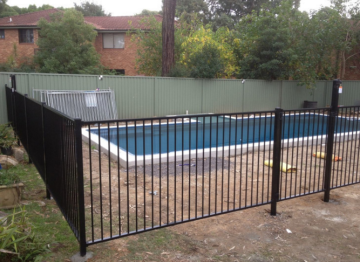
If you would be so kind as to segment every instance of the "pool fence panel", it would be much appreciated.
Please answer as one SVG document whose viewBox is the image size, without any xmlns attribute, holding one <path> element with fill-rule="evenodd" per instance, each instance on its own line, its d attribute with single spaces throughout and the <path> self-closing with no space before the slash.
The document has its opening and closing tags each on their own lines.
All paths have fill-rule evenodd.
<svg viewBox="0 0 360 262">
<path fill-rule="evenodd" d="M 325 191 L 324 200 L 329 202 L 329 193 L 331 189 L 360 183 L 360 150 L 359 146 L 360 130 L 359 106 L 336 107 L 340 81 L 334 81 L 331 91 L 337 97 L 330 107 L 311 109 L 277 109 L 269 111 L 182 115 L 97 121 L 84 121 L 72 118 L 17 91 L 14 86 L 5 88 L 7 114 L 18 137 L 45 183 L 48 197 L 53 197 L 79 242 L 81 256 L 85 255 L 87 246 L 110 240 L 258 206 L 271 204 L 271 214 L 276 215 L 276 202 Z M 142 89 L 147 82 L 138 78 L 138 88 Z M 260 91 L 259 83 L 253 82 L 254 93 Z M 165 91 L 169 80 L 160 84 Z M 221 110 L 221 105 L 214 100 L 215 106 Z M 188 87 L 182 90 L 186 95 L 189 91 Z M 214 86 L 210 91 L 219 94 Z M 179 98 L 185 97 L 178 91 Z M 228 102 L 232 99 L 227 92 Z M 266 99 L 264 94 L 260 99 Z M 210 105 L 202 104 L 204 108 Z M 273 88 L 284 89 L 280 86 Z"/>
</svg>

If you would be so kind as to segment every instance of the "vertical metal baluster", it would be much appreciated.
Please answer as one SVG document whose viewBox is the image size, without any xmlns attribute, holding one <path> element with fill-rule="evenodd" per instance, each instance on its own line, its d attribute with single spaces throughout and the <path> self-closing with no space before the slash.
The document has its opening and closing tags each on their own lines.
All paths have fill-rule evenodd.
<svg viewBox="0 0 360 262">
<path fill-rule="evenodd" d="M 169 224 L 169 193 L 169 120 L 168 118 L 166 123 L 167 125 L 167 224 Z"/>
<path fill-rule="evenodd" d="M 109 181 L 109 195 L 110 213 L 110 237 L 112 237 L 112 202 L 111 185 L 111 161 L 110 157 L 111 153 L 110 148 L 110 138 L 111 140 L 110 133 L 110 124 L 108 121 L 107 125 L 108 137 L 108 163 Z"/>
<path fill-rule="evenodd" d="M 126 177 L 127 184 L 126 182 L 127 190 L 127 234 L 131 233 L 130 232 L 130 219 L 129 221 L 130 216 L 130 212 L 129 207 L 130 209 L 129 188 L 129 183 L 130 185 L 129 176 L 129 144 L 128 127 L 128 122 L 126 122 L 126 127 L 125 125 L 126 133 L 126 175 L 127 179 Z"/>
<path fill-rule="evenodd" d="M 341 114 L 340 119 L 340 129 L 339 134 L 340 132 L 339 150 L 341 150 L 341 152 L 341 157 L 344 158 L 343 151 L 344 153 L 344 147 L 345 139 L 343 129 L 343 111 L 344 110 L 340 109 Z M 341 185 L 345 184 L 346 176 L 346 174 L 344 174 L 344 182 L 343 181 L 343 165 L 344 161 L 339 161 L 341 162 L 340 175 L 340 186 L 343 186 Z M 341 147 L 341 141 L 343 141 L 342 146 L 342 150 Z M 333 155 L 334 154 L 337 152 L 333 151 Z M 336 129 L 335 132 L 336 134 Z M 342 140 L 341 138 L 342 136 Z"/>
<path fill-rule="evenodd" d="M 301 162 L 299 163 L 303 163 L 304 150 L 305 142 L 305 138 L 307 139 L 305 135 L 305 130 L 306 116 L 306 112 L 303 113 L 302 136 L 302 141 L 301 158 Z M 303 194 L 306 194 L 307 174 L 306 176 L 307 171 L 304 175 L 304 181 L 303 186 L 304 190 Z M 306 148 L 306 154 L 307 152 L 307 146 Z M 305 160 L 305 162 L 307 158 L 307 154 Z M 302 176 L 302 173 L 301 174 Z M 301 193 L 301 190 L 300 191 Z"/>
<path fill-rule="evenodd" d="M 259 192 L 259 180 L 260 162 L 260 154 L 261 150 L 260 146 L 261 140 L 261 125 L 262 113 L 259 113 L 259 138 L 257 143 L 258 145 L 258 149 L 257 153 L 258 157 L 257 162 L 258 162 L 257 167 L 257 182 L 256 199 L 256 204 L 259 204 L 258 198 Z M 255 118 L 254 121 L 255 123 Z"/>
<path fill-rule="evenodd" d="M 175 123 L 174 124 L 174 153 L 175 157 L 174 164 L 174 222 L 176 222 L 176 203 L 177 189 L 176 185 L 177 175 L 177 140 L 177 118 L 174 118 Z"/>
<path fill-rule="evenodd" d="M 91 230 L 92 242 L 94 242 L 94 221 L 93 214 L 94 210 L 93 205 L 93 184 L 92 171 L 92 162 L 91 143 L 91 128 L 89 123 L 87 127 L 88 128 L 89 138 L 88 142 L 89 146 L 89 163 L 90 181 L 90 192 L 91 210 Z"/>
<path fill-rule="evenodd" d="M 209 136 L 210 140 L 209 153 L 209 195 L 208 212 L 209 217 L 211 213 L 211 185 L 212 175 L 211 177 L 212 171 L 211 163 L 212 157 L 212 120 L 212 116 L 210 116 L 210 121 Z M 204 131 L 205 127 L 205 116 L 203 119 L 203 132 L 206 132 Z M 204 151 L 204 143 L 205 143 L 203 138 L 203 153 Z M 204 164 L 203 166 L 203 177 L 204 175 Z M 204 160 L 204 155 L 203 157 L 203 162 Z"/>
<path fill-rule="evenodd" d="M 352 121 L 352 127 L 349 127 L 349 131 L 350 133 L 351 131 L 351 139 L 350 152 L 351 156 L 353 153 L 353 149 L 354 133 L 354 129 L 355 121 Z M 351 167 L 352 159 L 350 156 L 349 161 L 349 173 L 352 174 L 351 183 L 355 182 L 354 181 L 354 166 L 352 172 L 351 171 Z M 349 116 L 348 121 L 349 119 L 349 126 L 350 126 L 351 121 Z M 351 115 L 351 109 L 349 109 L 349 115 Z M 349 184 L 350 182 L 350 175 L 349 177 Z M 356 142 L 355 140 L 355 144 L 356 146 Z"/>
<path fill-rule="evenodd" d="M 237 136 L 238 128 L 237 130 L 238 122 L 238 116 L 236 113 L 235 118 L 235 144 L 234 161 L 234 186 L 233 191 L 234 189 L 233 205 L 233 209 L 237 208 L 236 207 L 236 181 L 237 163 L 236 159 L 237 161 Z M 241 195 L 241 190 L 239 187 L 239 191 Z M 239 207 L 240 209 L 240 206 Z"/>
<path fill-rule="evenodd" d="M 300 139 L 300 132 L 301 116 L 300 112 L 297 112 L 298 118 L 298 124 L 297 137 L 297 141 L 296 158 L 296 162 L 295 164 L 297 168 L 298 166 L 299 153 Z M 300 168 L 300 176 L 299 174 L 300 179 L 298 183 L 298 173 L 296 174 L 295 185 L 295 195 L 297 195 L 297 182 L 299 185 L 299 194 L 300 196 L 301 184 L 302 173 Z M 295 130 L 295 126 L 294 124 L 294 128 Z M 294 138 L 295 140 L 295 137 Z"/>
<path fill-rule="evenodd" d="M 188 179 L 188 186 L 189 190 L 188 195 L 188 218 L 190 221 L 191 207 L 191 118 L 189 116 L 189 130 L 188 134 L 189 132 L 188 138 L 189 136 L 189 158 Z"/>
<path fill-rule="evenodd" d="M 224 157 L 225 138 L 225 115 L 222 115 L 223 119 L 222 136 L 222 176 L 221 193 L 221 212 L 223 212 L 223 206 L 224 198 L 223 200 L 224 192 L 224 159 L 225 155 Z"/>
<path fill-rule="evenodd" d="M 263 160 L 267 159 L 266 158 L 266 140 L 267 122 L 267 113 L 265 113 L 264 116 L 264 138 L 263 156 Z M 264 203 L 264 199 L 265 181 L 265 166 L 263 163 L 263 168 L 262 173 L 263 171 L 262 180 L 262 197 L 261 202 Z M 271 140 L 272 139 L 269 139 L 269 143 Z M 260 148 L 260 143 L 259 145 L 259 150 Z"/>
<path fill-rule="evenodd" d="M 153 171 L 154 165 L 153 157 L 154 153 L 154 136 L 153 123 L 153 119 L 151 119 L 151 210 L 152 208 L 151 215 L 151 227 L 154 228 L 154 173 L 154 169 Z"/>
<path fill-rule="evenodd" d="M 195 219 L 198 218 L 197 211 L 197 206 L 198 200 L 197 202 L 198 194 L 198 117 L 196 117 L 196 152 L 196 156 L 195 179 Z M 203 215 L 203 210 L 204 204 L 202 201 L 202 217 Z M 204 188 L 204 184 L 202 184 L 203 189 Z M 203 137 L 203 140 L 205 140 L 205 137 Z M 203 161 L 204 163 L 204 158 Z"/>
<path fill-rule="evenodd" d="M 244 118 L 244 114 L 242 114 L 241 117 L 241 140 L 240 157 L 240 178 L 239 193 L 240 191 L 239 198 L 239 208 L 241 208 L 242 193 L 240 192 L 244 191 L 242 189 L 242 164 L 243 146 L 244 142 L 243 137 L 243 130 Z M 246 205 L 246 200 L 245 202 L 245 207 Z M 246 194 L 246 191 L 245 192 Z"/>
<path fill-rule="evenodd" d="M 269 158 L 270 160 L 271 149 L 272 133 L 273 122 L 273 118 L 276 118 L 275 117 L 274 113 L 271 113 L 270 116 L 270 137 L 269 142 L 270 140 L 269 147 Z M 272 174 L 272 170 L 269 165 L 268 168 L 268 176 L 267 193 L 267 202 L 271 201 L 270 200 L 270 174 Z M 274 144 L 274 141 L 273 142 Z"/>
<path fill-rule="evenodd" d="M 216 165 L 215 169 L 216 167 L 215 176 L 216 176 L 215 181 L 215 215 L 217 212 L 217 188 L 218 182 L 217 184 L 218 178 L 217 174 L 218 172 L 218 121 L 219 116 L 217 114 L 216 119 L 216 159 L 215 163 L 216 161 Z"/>
<path fill-rule="evenodd" d="M 181 201 L 182 204 L 181 209 L 181 221 L 184 221 L 184 188 L 184 117 L 182 117 L 182 150 L 182 160 L 181 164 L 182 174 L 182 182 Z"/>
<path fill-rule="evenodd" d="M 145 134 L 145 120 L 143 120 L 142 123 L 142 129 L 143 147 L 143 193 L 144 211 L 144 218 L 143 216 L 144 224 L 144 231 L 146 228 L 146 191 L 146 151 Z"/>
<path fill-rule="evenodd" d="M 247 116 L 247 138 L 246 149 L 247 147 L 246 156 L 246 164 L 245 185 L 245 207 L 249 206 L 248 205 L 247 199 L 248 195 L 248 179 L 247 168 L 249 161 L 248 157 L 249 151 L 249 147 L 250 139 L 249 135 L 250 131 L 250 124 L 249 113 Z"/>
<path fill-rule="evenodd" d="M 333 152 L 334 154 L 337 150 L 337 147 L 340 147 L 341 137 L 341 133 L 339 133 L 337 132 L 339 121 L 339 117 L 338 115 L 335 119 L 335 126 L 334 128 L 335 132 L 334 137 Z M 332 163 L 332 187 L 336 187 L 338 185 L 339 173 L 338 168 L 336 170 L 336 179 L 335 176 L 335 164 L 337 163 Z M 331 112 L 329 110 L 328 123 L 330 120 L 330 116 Z M 335 186 L 334 183 L 334 179 L 335 181 Z M 338 162 L 337 165 L 338 166 Z"/>
<path fill-rule="evenodd" d="M 116 122 L 117 138 L 117 159 L 118 179 L 118 205 L 119 223 L 119 235 L 121 235 L 122 234 L 121 229 L 121 197 L 120 177 L 120 144 L 119 127 L 119 122 Z"/>
<path fill-rule="evenodd" d="M 228 181 L 227 179 L 228 186 L 227 191 L 228 189 L 227 199 L 228 202 L 227 207 L 227 211 L 229 211 L 230 199 L 230 161 L 231 145 L 231 127 L 232 117 L 233 116 L 229 115 L 229 136 L 228 157 Z"/>
<path fill-rule="evenodd" d="M 347 142 L 344 141 L 344 150 L 346 145 L 346 155 L 344 159 L 348 162 L 350 163 L 350 161 L 351 161 L 349 157 L 348 159 L 349 144 L 351 140 L 350 139 L 350 121 L 346 118 L 348 114 L 348 108 L 345 108 L 345 132 L 349 133 L 348 134 Z M 345 177 L 347 174 L 347 184 L 351 183 L 350 182 L 350 175 L 348 175 L 347 164 L 346 162 L 345 164 Z M 349 123 L 348 128 L 348 130 L 346 130 L 347 123 Z M 349 159 L 349 161 L 347 160 Z M 334 155 L 335 157 L 335 154 Z M 346 182 L 345 183 L 346 185 Z"/>
<path fill-rule="evenodd" d="M 325 132 L 324 127 L 325 129 L 325 118 L 323 114 L 321 114 L 322 118 L 321 128 L 321 132 L 320 149 L 321 153 L 323 150 L 323 136 Z M 318 180 L 320 181 L 321 178 L 324 178 L 325 170 L 326 169 L 323 169 L 322 176 L 321 175 L 321 170 L 320 172 L 321 163 L 319 159 L 319 175 Z M 320 189 L 319 187 L 319 191 L 324 189 L 324 179 L 322 179 L 322 184 Z M 320 111 L 319 114 L 320 116 Z"/>
<path fill-rule="evenodd" d="M 100 125 L 101 124 L 97 123 L 98 127 L 98 142 L 99 148 L 98 146 L 99 162 L 99 172 L 100 194 L 100 214 L 101 232 L 101 237 L 102 241 L 104 239 L 103 234 L 103 212 L 102 195 L 102 182 L 101 165 L 101 134 Z"/>
<path fill-rule="evenodd" d="M 137 151 L 137 121 L 134 121 L 134 141 L 135 151 L 134 149 L 135 155 L 135 193 L 135 216 L 136 214 L 135 221 L 135 231 L 138 232 L 138 181 L 137 164 L 138 166 L 137 160 L 138 156 Z M 129 184 L 129 181 L 128 182 Z"/>
<path fill-rule="evenodd" d="M 159 226 L 161 226 L 161 222 L 162 204 L 162 200 L 161 202 L 162 194 L 162 177 L 161 179 L 162 174 L 162 170 L 161 153 L 162 155 L 161 146 L 161 141 L 162 137 L 161 132 L 161 119 L 157 120 L 159 121 Z"/>
<path fill-rule="evenodd" d="M 203 117 L 203 136 L 203 140 L 202 157 L 202 218 L 204 215 L 204 193 L 205 195 L 204 189 L 205 185 L 204 185 L 205 167 L 205 132 L 205 125 L 206 127 L 205 121 L 205 117 Z M 211 153 L 211 139 L 210 141 L 210 145 L 209 147 Z M 210 170 L 209 177 L 211 172 Z M 197 120 L 198 122 L 198 117 Z M 210 205 L 209 208 L 210 210 Z M 211 133 L 211 130 L 210 131 Z"/>
</svg>

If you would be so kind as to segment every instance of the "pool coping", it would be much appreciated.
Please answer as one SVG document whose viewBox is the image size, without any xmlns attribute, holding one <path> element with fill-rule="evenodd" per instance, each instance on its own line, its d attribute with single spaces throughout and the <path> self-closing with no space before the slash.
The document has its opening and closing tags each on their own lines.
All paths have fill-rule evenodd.
<svg viewBox="0 0 360 262">
<path fill-rule="evenodd" d="M 93 146 L 101 153 L 108 155 L 110 150 L 110 158 L 116 161 L 120 161 L 120 165 L 124 167 L 141 166 L 151 164 L 157 164 L 161 162 L 173 162 L 184 161 L 195 158 L 222 157 L 230 157 L 244 154 L 245 153 L 262 150 L 266 151 L 273 149 L 273 141 L 267 141 L 235 145 L 231 145 L 201 149 L 184 150 L 167 153 L 148 155 L 140 155 L 136 156 L 133 154 L 122 149 L 116 145 L 101 137 L 95 134 L 90 134 L 91 140 L 89 136 L 88 126 L 87 128 L 82 128 L 82 137 L 83 141 Z M 309 137 L 300 137 L 287 139 L 283 139 L 281 147 L 293 147 L 311 143 L 311 145 L 326 144 L 327 142 L 327 134 Z M 360 137 L 360 131 L 351 131 L 335 134 L 334 137 L 334 142 L 342 142 L 352 140 L 355 135 L 355 138 Z M 89 129 L 106 129 L 109 127 L 105 126 L 106 127 L 94 127 Z M 139 127 L 152 125 L 150 124 L 137 124 Z M 271 117 L 269 116 L 255 116 L 249 118 Z M 168 124 L 179 124 L 181 123 L 173 121 Z M 162 125 L 166 125 L 169 123 L 159 123 Z M 128 125 L 128 127 L 133 127 L 136 125 Z M 196 120 L 189 120 L 192 122 L 196 122 Z M 100 138 L 100 148 L 98 144 Z M 300 115 L 298 114 L 288 114 L 291 115 Z M 187 121 L 183 123 L 189 123 L 188 119 Z M 343 118 L 349 118 L 351 117 L 340 117 Z M 224 115 L 224 117 L 230 117 L 225 115 Z"/>
</svg>

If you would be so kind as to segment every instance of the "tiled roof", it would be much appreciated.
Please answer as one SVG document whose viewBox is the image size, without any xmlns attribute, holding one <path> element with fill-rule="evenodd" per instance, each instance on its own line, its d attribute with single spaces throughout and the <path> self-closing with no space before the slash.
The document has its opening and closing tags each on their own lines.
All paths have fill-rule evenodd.
<svg viewBox="0 0 360 262">
<path fill-rule="evenodd" d="M 145 17 L 141 16 L 116 16 L 112 17 L 106 16 L 98 16 L 94 17 L 85 17 L 85 21 L 88 23 L 93 25 L 98 30 L 128 30 L 133 28 L 140 29 L 150 29 L 140 23 L 140 21 Z M 155 16 L 155 17 L 157 21 L 161 22 L 162 20 L 162 16 L 158 15 Z"/>
<path fill-rule="evenodd" d="M 38 22 L 40 18 L 44 18 L 48 20 L 50 19 L 50 15 L 59 11 L 58 9 L 54 8 L 55 9 L 51 9 L 39 11 L 31 13 L 24 14 L 13 16 L 8 17 L 0 18 L 0 27 L 23 27 L 21 26 L 28 27 L 36 27 Z"/>
<path fill-rule="evenodd" d="M 84 17 L 86 23 L 93 25 L 97 30 L 128 30 L 133 28 L 140 29 L 149 29 L 144 26 L 139 22 L 145 17 L 141 16 L 117 16 L 112 17 L 106 16 L 98 16 L 96 17 Z M 50 15 L 57 12 L 62 12 L 55 8 L 54 9 L 50 9 L 36 12 L 19 15 L 8 17 L 0 18 L 0 27 L 36 27 L 40 18 L 50 19 Z M 156 15 L 155 17 L 157 21 L 162 21 L 162 16 Z"/>
</svg>

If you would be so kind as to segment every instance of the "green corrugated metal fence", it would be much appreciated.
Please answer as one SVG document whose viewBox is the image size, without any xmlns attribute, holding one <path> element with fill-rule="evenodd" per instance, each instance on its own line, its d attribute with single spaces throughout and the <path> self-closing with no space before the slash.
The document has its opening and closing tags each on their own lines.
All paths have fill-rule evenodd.
<svg viewBox="0 0 360 262">
<path fill-rule="evenodd" d="M 104 76 L 101 81 L 97 76 L 89 75 L 34 74 L 16 73 L 17 90 L 32 97 L 34 89 L 53 90 L 91 90 L 109 88 L 115 90 L 116 100 L 119 118 L 138 118 L 179 114 L 185 114 L 187 110 L 189 114 L 206 113 L 245 112 L 249 111 L 272 110 L 276 107 L 281 107 L 285 109 L 294 109 L 301 108 L 304 100 L 318 101 L 318 107 L 324 107 L 330 104 L 331 98 L 332 81 L 317 81 L 315 90 L 308 90 L 304 87 L 298 85 L 297 81 L 280 81 L 246 80 L 243 84 L 242 80 L 234 80 L 216 79 L 212 80 L 200 79 L 169 78 L 153 77 L 136 77 Z M 360 100 L 360 81 L 343 81 L 344 92 L 340 97 L 339 105 L 353 105 L 356 100 Z M 7 123 L 6 105 L 4 84 L 10 85 L 9 78 L 11 73 L 0 73 L 0 123 Z"/>
</svg>

